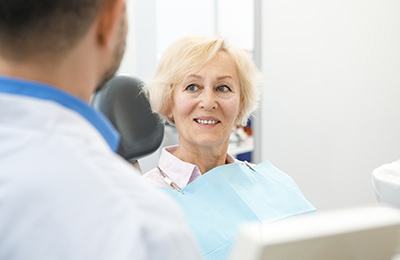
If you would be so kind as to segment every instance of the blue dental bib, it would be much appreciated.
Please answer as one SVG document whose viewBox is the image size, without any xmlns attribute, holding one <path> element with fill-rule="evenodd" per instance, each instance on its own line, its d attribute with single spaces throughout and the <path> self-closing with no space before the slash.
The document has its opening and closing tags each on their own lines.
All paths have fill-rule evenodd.
<svg viewBox="0 0 400 260">
<path fill-rule="evenodd" d="M 216 167 L 186 186 L 183 190 L 183 194 L 173 189 L 164 189 L 181 206 L 197 239 L 205 259 L 226 259 L 229 255 L 230 250 L 238 231 L 239 226 L 245 222 L 264 221 L 274 221 L 296 215 L 315 211 L 315 207 L 306 199 L 294 181 L 287 175 L 267 161 L 250 168 L 243 163 L 235 163 Z"/>
</svg>

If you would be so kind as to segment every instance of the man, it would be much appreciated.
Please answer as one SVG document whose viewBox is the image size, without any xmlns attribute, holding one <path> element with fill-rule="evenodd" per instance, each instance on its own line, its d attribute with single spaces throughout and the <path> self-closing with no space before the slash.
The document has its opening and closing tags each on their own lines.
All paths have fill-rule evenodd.
<svg viewBox="0 0 400 260">
<path fill-rule="evenodd" d="M 0 260 L 39 259 L 198 259 L 198 251 L 178 207 L 162 194 L 152 188 L 134 172 L 132 168 L 112 151 L 117 145 L 118 137 L 108 122 L 87 105 L 92 93 L 115 72 L 123 55 L 126 33 L 125 0 L 0 0 Z"/>
</svg>

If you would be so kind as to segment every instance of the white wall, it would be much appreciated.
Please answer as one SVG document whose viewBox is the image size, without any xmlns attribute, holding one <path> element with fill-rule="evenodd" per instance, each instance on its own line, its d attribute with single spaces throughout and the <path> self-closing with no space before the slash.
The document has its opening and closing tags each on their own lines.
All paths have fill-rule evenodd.
<svg viewBox="0 0 400 260">
<path fill-rule="evenodd" d="M 157 31 L 156 31 L 158 39 L 157 48 L 157 53 L 160 57 L 164 52 L 167 47 L 178 39 L 182 37 L 196 35 L 213 35 L 215 31 L 214 24 L 215 24 L 214 9 L 214 0 L 204 0 L 200 1 L 196 0 L 152 0 L 156 1 L 156 5 Z M 145 0 L 136 0 L 139 1 L 147 1 Z"/>
<path fill-rule="evenodd" d="M 155 12 L 156 6 L 156 0 L 127 0 L 127 8 L 129 28 L 127 39 L 126 51 L 119 70 L 118 74 L 133 76 L 145 81 L 149 80 L 153 75 L 157 60 L 156 45 L 157 47 L 156 22 L 156 16 Z"/>
<path fill-rule="evenodd" d="M 354 206 L 375 202 L 370 176 L 371 171 L 379 165 L 400 158 L 400 0 L 302 0 L 263 0 L 262 43 L 262 66 L 265 79 L 263 90 L 262 117 L 262 158 L 269 160 L 292 176 L 298 182 L 307 197 L 320 209 Z"/>
</svg>

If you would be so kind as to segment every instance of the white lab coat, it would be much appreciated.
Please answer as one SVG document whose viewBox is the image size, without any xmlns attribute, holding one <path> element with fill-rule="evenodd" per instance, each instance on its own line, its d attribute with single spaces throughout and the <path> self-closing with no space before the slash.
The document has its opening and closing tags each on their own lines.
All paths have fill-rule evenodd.
<svg viewBox="0 0 400 260">
<path fill-rule="evenodd" d="M 113 153 L 98 131 L 84 118 L 78 113 L 55 102 L 19 95 L 0 93 L 0 259 L 21 260 L 72 259 L 76 260 L 101 259 L 119 260 L 126 259 L 152 259 L 156 260 L 199 259 L 197 247 L 176 204 L 160 192 L 151 187 L 124 161 Z"/>
</svg>

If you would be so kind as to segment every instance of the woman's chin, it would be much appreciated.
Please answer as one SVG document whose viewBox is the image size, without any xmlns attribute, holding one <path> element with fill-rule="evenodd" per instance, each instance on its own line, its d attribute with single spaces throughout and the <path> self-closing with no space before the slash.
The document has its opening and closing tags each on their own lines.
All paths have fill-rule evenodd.
<svg viewBox="0 0 400 260">
<path fill-rule="evenodd" d="M 198 146 L 210 149 L 214 149 L 224 145 L 224 143 L 220 137 L 214 137 L 216 136 L 209 137 L 211 136 L 204 136 L 201 135 L 197 136 L 193 143 Z"/>
</svg>

